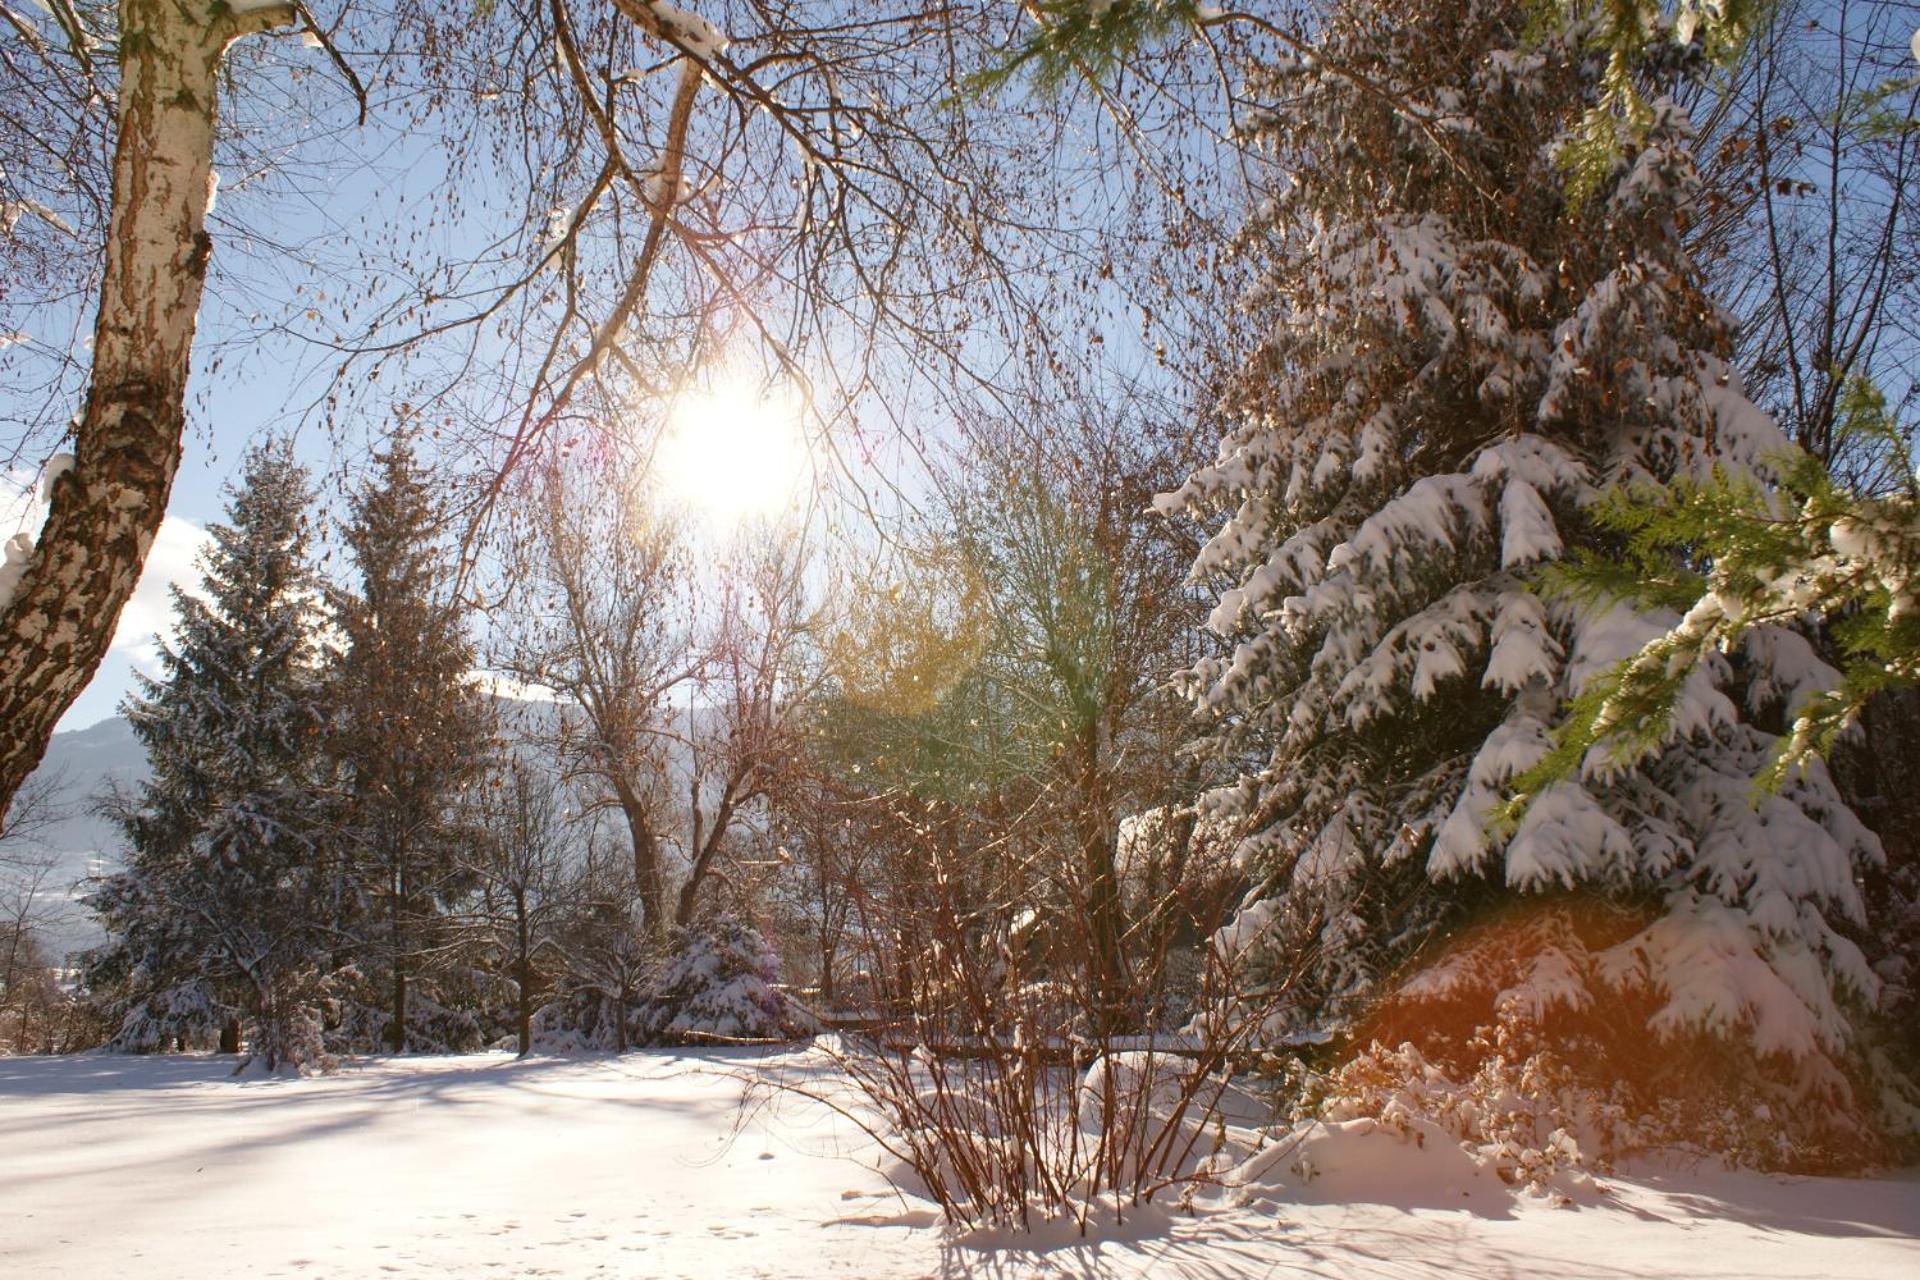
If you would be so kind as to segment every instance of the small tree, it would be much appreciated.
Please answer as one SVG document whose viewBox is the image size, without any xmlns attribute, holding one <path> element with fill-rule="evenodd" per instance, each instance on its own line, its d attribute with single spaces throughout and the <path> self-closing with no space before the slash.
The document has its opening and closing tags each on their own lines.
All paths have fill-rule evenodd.
<svg viewBox="0 0 1920 1280">
<path fill-rule="evenodd" d="M 552 779 L 517 757 L 508 757 L 480 782 L 474 805 L 479 838 L 468 867 L 478 886 L 470 917 L 514 989 L 513 1014 L 519 1055 L 524 1057 L 532 1050 L 534 1014 L 553 983 L 557 957 L 569 914 L 578 908 L 566 859 L 568 844 Z"/>
<path fill-rule="evenodd" d="M 60 958 L 48 953 L 46 934 L 49 927 L 58 924 L 65 895 L 55 893 L 54 873 L 60 862 L 57 854 L 40 843 L 43 829 L 63 816 L 65 785 L 60 777 L 42 777 L 27 784 L 0 822 L 0 1052 L 54 1051 L 57 1025 L 66 1002 L 54 969 Z"/>
<path fill-rule="evenodd" d="M 572 868 L 566 891 L 573 901 L 561 945 L 566 970 L 558 997 L 541 1011 L 536 1033 L 559 1045 L 624 1052 L 641 1037 L 639 1022 L 643 998 L 663 951 L 656 933 L 649 928 L 633 877 L 633 866 L 622 850 L 590 838 L 584 859 Z"/>
<path fill-rule="evenodd" d="M 1165 940 L 1145 936 L 1172 918 L 1122 876 L 1122 823 L 1148 810 L 1193 803 L 1199 775 L 1177 756 L 1190 714 L 1166 686 L 1166 672 L 1192 657 L 1200 600 L 1185 582 L 1192 551 L 1184 531 L 1152 517 L 1150 501 L 1198 459 L 1190 443 L 1154 420 L 1158 406 L 1127 403 L 1111 409 L 1090 393 L 1053 405 L 1036 396 L 1030 420 L 994 418 L 968 424 L 973 454 L 944 479 L 948 512 L 958 550 L 978 583 L 989 635 L 979 672 L 1016 711 L 1012 727 L 1032 762 L 1039 789 L 1029 816 L 1045 842 L 1044 897 L 1028 907 L 1061 912 L 1084 939 L 1090 1020 L 1110 1032 L 1140 1024 L 1159 995 L 1156 978 L 1136 982 L 1130 957 L 1163 955 Z"/>
</svg>

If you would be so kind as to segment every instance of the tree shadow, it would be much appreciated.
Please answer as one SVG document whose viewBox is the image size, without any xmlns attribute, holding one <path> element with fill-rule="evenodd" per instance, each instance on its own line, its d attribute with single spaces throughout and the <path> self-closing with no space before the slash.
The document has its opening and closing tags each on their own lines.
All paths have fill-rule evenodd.
<svg viewBox="0 0 1920 1280">
<path fill-rule="evenodd" d="M 1811 1177 L 1761 1174 L 1749 1171 L 1695 1171 L 1684 1174 L 1639 1171 L 1618 1181 L 1659 1193 L 1658 1206 L 1624 1206 L 1643 1216 L 1673 1221 L 1694 1218 L 1712 1218 L 1736 1222 L 1763 1233 L 1841 1238 L 1880 1238 L 1920 1240 L 1920 1168 L 1871 1178 Z"/>
<path fill-rule="evenodd" d="M 734 1106 L 709 1094 L 683 1098 L 596 1096 L 594 1085 L 609 1069 L 621 1076 L 658 1080 L 723 1073 L 712 1055 L 651 1051 L 626 1055 L 550 1055 L 519 1059 L 504 1053 L 449 1058 L 373 1056 L 346 1060 L 338 1071 L 319 1077 L 233 1075 L 234 1058 L 215 1055 L 79 1055 L 62 1058 L 0 1059 L 0 1097 L 62 1103 L 58 1121 L 64 1141 L 84 1145 L 109 1136 L 122 1125 L 152 1117 L 157 1105 L 177 1122 L 213 1121 L 263 1107 L 272 1107 L 272 1123 L 236 1135 L 225 1125 L 220 1140 L 169 1146 L 167 1165 L 224 1168 L 247 1152 L 291 1147 L 367 1127 L 408 1108 L 483 1114 L 504 1107 L 521 1115 L 598 1108 L 717 1117 L 732 1113 Z M 0 1145 L 49 1126 L 47 1108 L 21 1108 L 17 1118 L 0 1122 Z M 39 1173 L 37 1180 L 86 1179 L 96 1170 L 82 1164 L 65 1172 Z M 0 1169 L 0 1199 L 27 1176 Z"/>
</svg>

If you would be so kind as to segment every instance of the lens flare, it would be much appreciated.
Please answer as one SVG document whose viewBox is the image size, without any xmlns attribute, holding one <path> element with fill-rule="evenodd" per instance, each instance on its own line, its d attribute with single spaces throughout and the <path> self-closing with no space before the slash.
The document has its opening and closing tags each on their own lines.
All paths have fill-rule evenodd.
<svg viewBox="0 0 1920 1280">
<path fill-rule="evenodd" d="M 745 384 L 723 384 L 707 390 L 685 394 L 673 405 L 655 460 L 655 473 L 665 497 L 723 533 L 755 521 L 777 519 L 797 506 L 813 471 L 798 405 Z"/>
</svg>

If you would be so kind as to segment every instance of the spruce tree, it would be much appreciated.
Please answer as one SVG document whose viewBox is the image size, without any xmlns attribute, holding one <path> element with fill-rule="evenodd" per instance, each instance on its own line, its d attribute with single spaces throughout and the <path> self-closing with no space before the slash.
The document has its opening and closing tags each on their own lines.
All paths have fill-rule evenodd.
<svg viewBox="0 0 1920 1280">
<path fill-rule="evenodd" d="M 1699 194 L 1686 113 L 1665 91 L 1700 55 L 1668 32 L 1648 41 L 1636 70 L 1646 109 L 1614 132 L 1606 164 L 1593 166 L 1590 137 L 1619 69 L 1590 26 L 1518 0 L 1448 0 L 1421 6 L 1350 0 L 1331 16 L 1311 57 L 1272 65 L 1255 77 L 1248 135 L 1285 169 L 1243 241 L 1260 275 L 1249 306 L 1272 324 L 1227 398 L 1234 422 L 1213 463 L 1162 502 L 1214 522 L 1195 573 L 1222 588 L 1210 625 L 1228 644 L 1185 676 L 1217 755 L 1242 771 L 1211 805 L 1247 824 L 1242 856 L 1258 887 L 1222 942 L 1281 971 L 1311 956 L 1294 1004 L 1297 1019 L 1351 1023 L 1406 964 L 1427 972 L 1399 989 L 1460 992 L 1481 983 L 1489 1006 L 1525 987 L 1547 1006 L 1629 1008 L 1640 1040 L 1732 1036 L 1784 1061 L 1826 1063 L 1849 1042 L 1848 1002 L 1872 997 L 1877 982 L 1844 932 L 1862 917 L 1856 870 L 1879 852 L 1816 763 L 1773 795 L 1755 793 L 1770 741 L 1755 721 L 1823 676 L 1807 640 L 1787 626 L 1758 627 L 1735 655 L 1708 655 L 1691 674 L 1656 751 L 1629 765 L 1596 758 L 1504 822 L 1509 784 L 1549 752 L 1552 731 L 1590 681 L 1676 620 L 1626 603 L 1588 612 L 1534 590 L 1541 567 L 1607 540 L 1587 507 L 1607 487 L 1729 471 L 1766 478 L 1766 458 L 1785 444 L 1725 362 L 1725 319 L 1701 290 L 1685 237 Z M 1525 899 L 1565 903 L 1574 926 L 1503 974 L 1426 964 L 1445 935 Z"/>
<path fill-rule="evenodd" d="M 448 911 L 472 885 L 471 841 L 461 827 L 458 798 L 484 765 L 490 726 L 484 698 L 469 679 L 475 660 L 452 587 L 456 573 L 441 535 L 443 516 L 404 429 L 375 458 L 375 472 L 350 498 L 345 542 L 358 579 L 357 590 L 336 590 L 331 597 L 342 644 L 331 673 L 331 750 L 341 769 L 341 832 L 351 853 L 361 965 L 377 985 L 343 1029 L 347 1042 L 379 1040 L 393 1050 L 444 1049 L 478 1042 L 471 1018 L 444 1008 L 442 982 L 452 971 Z"/>
<path fill-rule="evenodd" d="M 127 870 L 108 879 L 90 899 L 111 939 L 91 960 L 91 986 L 114 992 L 122 1020 L 114 1045 L 148 1051 L 220 1035 L 223 1049 L 238 1050 L 243 1029 L 250 1056 L 271 1069 L 322 1063 L 316 1007 L 326 973 L 324 896 L 330 880 L 322 831 L 320 728 L 319 592 L 307 555 L 309 487 L 287 441 L 274 439 L 249 451 L 227 507 L 228 524 L 211 526 L 211 545 L 201 554 L 201 594 L 175 590 L 176 639 L 161 648 L 162 675 L 146 680 L 124 709 L 147 752 L 151 775 L 122 818 L 129 851 Z"/>
</svg>

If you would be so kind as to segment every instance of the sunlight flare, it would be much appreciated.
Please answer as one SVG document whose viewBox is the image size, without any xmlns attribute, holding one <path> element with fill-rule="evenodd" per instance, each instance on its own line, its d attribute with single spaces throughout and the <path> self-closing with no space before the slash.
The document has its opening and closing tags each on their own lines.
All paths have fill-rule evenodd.
<svg viewBox="0 0 1920 1280">
<path fill-rule="evenodd" d="M 733 382 L 682 395 L 671 409 L 654 465 L 664 499 L 684 507 L 717 530 L 728 531 L 749 522 L 780 517 L 797 503 L 812 473 L 812 459 L 803 434 L 800 407 L 791 398 L 765 393 L 748 382 Z"/>
</svg>

